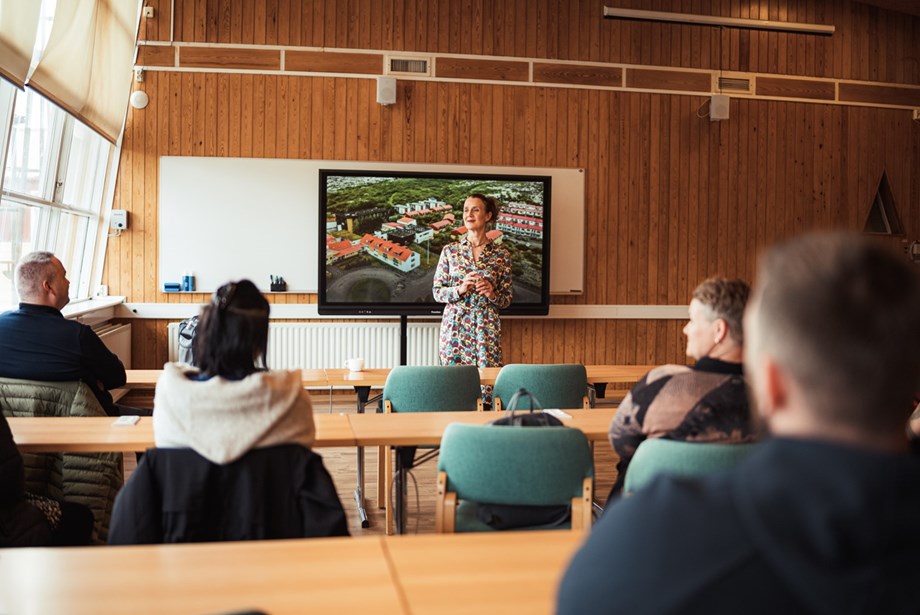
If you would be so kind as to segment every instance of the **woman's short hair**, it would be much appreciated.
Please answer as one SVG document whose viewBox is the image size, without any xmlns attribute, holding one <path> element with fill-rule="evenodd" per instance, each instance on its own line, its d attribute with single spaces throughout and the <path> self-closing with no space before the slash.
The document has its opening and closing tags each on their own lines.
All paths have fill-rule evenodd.
<svg viewBox="0 0 920 615">
<path fill-rule="evenodd" d="M 474 198 L 480 200 L 484 205 L 487 212 L 493 215 L 487 224 L 490 228 L 494 228 L 498 219 L 500 211 L 500 203 L 497 198 L 485 195 L 481 193 L 473 193 L 467 198 Z"/>
<path fill-rule="evenodd" d="M 206 374 L 238 379 L 267 368 L 266 360 L 270 306 L 267 300 L 252 282 L 246 279 L 222 285 L 214 294 L 210 303 L 203 308 L 195 338 L 195 356 L 198 367 Z"/>
<path fill-rule="evenodd" d="M 694 291 L 692 297 L 711 310 L 715 319 L 721 319 L 725 321 L 732 339 L 739 345 L 743 345 L 743 328 L 742 324 L 744 312 L 750 293 L 750 288 L 747 283 L 739 279 L 730 279 L 719 277 L 711 277 L 700 283 Z"/>
</svg>

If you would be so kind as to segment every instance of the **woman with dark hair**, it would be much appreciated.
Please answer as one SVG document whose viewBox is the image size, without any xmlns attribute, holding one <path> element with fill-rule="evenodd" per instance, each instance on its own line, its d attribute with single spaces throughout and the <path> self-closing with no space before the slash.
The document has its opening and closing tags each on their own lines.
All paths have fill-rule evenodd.
<svg viewBox="0 0 920 615">
<path fill-rule="evenodd" d="M 156 447 L 191 447 L 216 464 L 229 463 L 251 449 L 286 443 L 297 443 L 309 448 L 313 444 L 315 432 L 309 395 L 303 388 L 300 371 L 268 371 L 266 360 L 270 305 L 251 280 L 227 283 L 218 289 L 211 302 L 203 308 L 195 340 L 196 369 L 180 364 L 167 364 L 156 388 L 153 418 Z"/>
<path fill-rule="evenodd" d="M 469 196 L 464 203 L 463 218 L 467 232 L 459 241 L 446 245 L 442 251 L 433 282 L 433 295 L 436 301 L 445 303 L 440 331 L 439 356 L 441 365 L 474 365 L 480 367 L 497 367 L 502 365 L 501 331 L 500 310 L 510 305 L 512 297 L 511 260 L 507 250 L 496 244 L 489 231 L 498 219 L 499 205 L 495 198 L 476 193 Z M 491 392 L 484 388 L 484 401 L 491 403 Z"/>
<path fill-rule="evenodd" d="M 197 368 L 181 363 L 167 363 L 156 388 L 153 415 L 155 448 L 148 451 L 115 502 L 109 544 L 130 544 L 294 538 L 348 534 L 346 519 L 334 485 L 319 456 L 310 450 L 315 434 L 311 400 L 303 388 L 300 370 L 269 370 L 266 363 L 270 304 L 252 282 L 244 280 L 221 286 L 202 311 L 195 339 Z"/>
</svg>

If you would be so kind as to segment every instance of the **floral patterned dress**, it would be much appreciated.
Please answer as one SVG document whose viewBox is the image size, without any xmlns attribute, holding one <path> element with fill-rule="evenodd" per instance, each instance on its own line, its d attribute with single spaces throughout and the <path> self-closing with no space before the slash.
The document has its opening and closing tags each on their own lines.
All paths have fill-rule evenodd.
<svg viewBox="0 0 920 615">
<path fill-rule="evenodd" d="M 436 301 L 446 303 L 443 313 L 439 341 L 439 356 L 441 365 L 474 365 L 478 367 L 498 367 L 502 365 L 501 328 L 499 310 L 508 306 L 512 299 L 511 259 L 507 250 L 491 242 L 483 247 L 479 261 L 474 260 L 472 245 L 464 236 L 460 241 L 445 246 L 441 253 L 433 283 L 433 296 Z M 461 296 L 459 292 L 459 286 L 466 273 L 476 270 L 492 282 L 495 296 L 494 302 L 477 292 L 469 292 Z"/>
</svg>

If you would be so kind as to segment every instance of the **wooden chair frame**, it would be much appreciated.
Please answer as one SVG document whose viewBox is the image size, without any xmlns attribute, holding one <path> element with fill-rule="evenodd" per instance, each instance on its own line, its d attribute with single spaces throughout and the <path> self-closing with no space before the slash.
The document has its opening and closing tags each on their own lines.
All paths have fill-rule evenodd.
<svg viewBox="0 0 920 615">
<path fill-rule="evenodd" d="M 382 502 L 385 509 L 385 526 L 387 535 L 394 534 L 395 513 L 392 498 L 392 486 L 395 479 L 394 471 L 393 446 L 380 446 L 378 450 L 378 503 Z M 390 400 L 384 400 L 383 405 L 385 414 L 393 413 L 392 405 Z M 484 412 L 483 402 L 480 397 L 477 401 L 477 412 Z"/>
<path fill-rule="evenodd" d="M 447 473 L 442 471 L 437 474 L 436 486 L 437 492 L 435 514 L 435 533 L 456 533 L 457 494 L 447 490 Z M 571 531 L 583 531 L 591 529 L 592 520 L 593 479 L 586 476 L 583 480 L 582 495 L 571 499 Z"/>
</svg>

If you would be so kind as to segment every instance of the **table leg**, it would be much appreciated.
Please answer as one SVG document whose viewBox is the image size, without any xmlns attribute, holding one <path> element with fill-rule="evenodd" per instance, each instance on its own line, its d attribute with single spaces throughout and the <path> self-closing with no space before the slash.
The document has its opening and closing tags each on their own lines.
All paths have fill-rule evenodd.
<svg viewBox="0 0 920 615">
<path fill-rule="evenodd" d="M 354 497 L 362 528 L 369 528 L 369 521 L 366 509 L 364 494 L 365 480 L 365 456 L 363 447 L 357 447 L 357 474 L 356 487 L 354 493 Z M 357 413 L 363 414 L 366 406 L 372 400 L 369 398 L 370 390 L 370 386 L 354 386 L 357 398 Z"/>
</svg>

